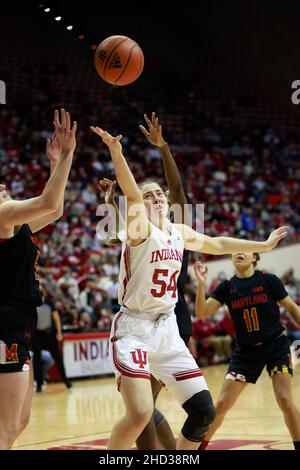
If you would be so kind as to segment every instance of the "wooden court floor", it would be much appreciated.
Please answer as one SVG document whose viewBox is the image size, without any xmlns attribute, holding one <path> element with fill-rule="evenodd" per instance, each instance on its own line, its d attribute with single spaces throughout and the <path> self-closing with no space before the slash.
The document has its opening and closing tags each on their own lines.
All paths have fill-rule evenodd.
<svg viewBox="0 0 300 470">
<path fill-rule="evenodd" d="M 105 449 L 107 441 L 113 426 L 123 413 L 123 406 L 120 394 L 116 390 L 114 378 L 112 377 L 74 380 L 72 389 L 66 390 L 62 383 L 49 384 L 43 393 L 34 393 L 31 418 L 30 424 L 14 445 L 14 450 L 42 450 L 46 449 L 59 450 L 96 450 Z M 271 382 L 265 370 L 256 385 L 249 384 L 215 436 L 211 449 L 259 450 L 292 450 L 293 447 L 281 413 L 275 401 Z M 167 418 L 176 437 L 185 419 L 185 413 L 168 392 L 163 389 L 156 405 Z M 227 365 L 205 367 L 203 371 L 215 401 L 217 398 Z M 293 384 L 293 391 L 296 403 L 300 410 L 300 367 L 295 369 Z"/>
</svg>

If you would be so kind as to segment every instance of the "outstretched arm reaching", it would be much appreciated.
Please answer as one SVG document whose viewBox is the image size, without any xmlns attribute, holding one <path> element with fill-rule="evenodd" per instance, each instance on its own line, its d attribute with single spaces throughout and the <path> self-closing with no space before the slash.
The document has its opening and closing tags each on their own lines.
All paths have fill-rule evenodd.
<svg viewBox="0 0 300 470">
<path fill-rule="evenodd" d="M 131 245 L 134 246 L 138 245 L 150 235 L 151 231 L 151 225 L 147 217 L 142 194 L 136 183 L 135 179 L 130 169 L 122 152 L 121 140 L 122 136 L 120 135 L 114 137 L 99 127 L 90 126 L 92 131 L 101 137 L 102 141 L 108 146 L 115 168 L 117 181 L 123 193 L 127 198 L 126 228 L 127 232 L 127 238 Z"/>
<path fill-rule="evenodd" d="M 59 119 L 59 114 L 57 110 L 55 111 L 54 122 L 56 135 L 62 146 L 62 151 L 57 164 L 46 185 L 41 195 L 24 201 L 19 201 L 9 200 L 2 204 L 0 208 L 0 222 L 2 226 L 7 228 L 18 225 L 31 222 L 39 218 L 58 211 L 63 197 L 66 185 L 72 162 L 73 153 L 76 146 L 76 142 L 75 135 L 77 127 L 76 121 L 71 128 L 71 121 L 70 114 L 65 112 L 62 108 L 61 113 L 61 119 Z"/>
<path fill-rule="evenodd" d="M 181 232 L 185 243 L 185 248 L 189 250 L 199 252 L 216 255 L 232 254 L 242 252 L 250 252 L 257 253 L 269 251 L 276 247 L 280 240 L 281 240 L 287 236 L 288 227 L 284 226 L 280 227 L 272 232 L 267 240 L 263 242 L 231 238 L 232 237 L 211 237 L 198 233 L 187 225 L 177 224 L 176 225 Z"/>
<path fill-rule="evenodd" d="M 50 175 L 52 175 L 60 157 L 62 151 L 60 142 L 57 138 L 55 132 L 54 132 L 51 139 L 47 139 L 46 149 L 46 153 L 50 163 Z M 36 232 L 40 230 L 44 227 L 58 219 L 63 215 L 64 197 L 63 197 L 60 202 L 58 210 L 50 214 L 35 220 L 29 224 L 31 229 L 32 233 Z"/>
<path fill-rule="evenodd" d="M 184 214 L 184 205 L 187 204 L 187 199 L 183 189 L 181 178 L 175 161 L 168 144 L 163 137 L 162 130 L 162 126 L 159 121 L 154 112 L 151 113 L 151 121 L 146 114 L 143 115 L 148 127 L 148 131 L 143 125 L 138 125 L 141 131 L 150 143 L 158 148 L 161 154 L 163 162 L 164 170 L 169 192 L 168 197 L 170 205 L 177 204 L 181 205 L 182 214 Z"/>
</svg>

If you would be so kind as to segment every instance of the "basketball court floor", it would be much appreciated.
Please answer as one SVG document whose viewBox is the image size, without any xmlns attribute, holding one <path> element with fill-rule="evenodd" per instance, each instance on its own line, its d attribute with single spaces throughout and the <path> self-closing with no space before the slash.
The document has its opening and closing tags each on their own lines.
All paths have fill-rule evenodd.
<svg viewBox="0 0 300 470">
<path fill-rule="evenodd" d="M 31 418 L 30 424 L 15 443 L 14 450 L 100 450 L 106 448 L 108 438 L 114 424 L 123 415 L 123 406 L 121 396 L 116 389 L 114 378 L 110 376 L 105 378 L 79 379 L 73 381 L 73 388 L 68 391 L 62 383 L 49 384 L 42 393 L 34 393 Z M 209 449 L 232 450 L 292 450 L 293 446 L 280 411 L 274 398 L 271 380 L 265 370 L 256 385 L 249 384 L 215 436 Z M 186 414 L 172 397 L 168 391 L 163 390 L 158 398 L 157 406 L 167 418 L 176 437 L 184 421 Z M 219 393 L 227 365 L 205 367 L 203 371 L 215 401 Z M 293 392 L 297 406 L 300 408 L 300 367 L 295 369 L 293 384 Z"/>
</svg>

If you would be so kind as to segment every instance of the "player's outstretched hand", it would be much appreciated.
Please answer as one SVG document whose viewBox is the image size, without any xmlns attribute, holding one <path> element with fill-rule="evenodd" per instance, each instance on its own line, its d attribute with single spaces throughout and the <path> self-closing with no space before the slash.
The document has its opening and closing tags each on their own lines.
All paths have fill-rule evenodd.
<svg viewBox="0 0 300 470">
<path fill-rule="evenodd" d="M 65 111 L 64 109 L 61 109 L 60 116 L 59 115 L 59 111 L 55 109 L 54 118 L 55 134 L 62 147 L 62 155 L 66 155 L 72 152 L 73 153 L 76 147 L 76 137 L 77 123 L 78 122 L 74 121 L 71 127 L 71 120 L 70 113 Z"/>
<path fill-rule="evenodd" d="M 194 272 L 198 281 L 202 283 L 205 283 L 206 281 L 208 271 L 208 267 L 203 265 L 200 261 L 197 261 L 193 266 Z"/>
<path fill-rule="evenodd" d="M 62 150 L 61 142 L 57 139 L 56 133 L 54 132 L 51 138 L 52 139 L 47 139 L 46 149 L 46 153 L 51 165 L 55 166 L 56 165 L 61 154 Z"/>
<path fill-rule="evenodd" d="M 111 151 L 117 150 L 118 151 L 122 151 L 122 146 L 120 140 L 122 139 L 122 135 L 117 135 L 119 136 L 114 137 L 106 131 L 98 127 L 90 126 L 90 129 L 96 134 L 100 136 L 102 140 L 108 147 Z"/>
<path fill-rule="evenodd" d="M 282 226 L 277 229 L 271 232 L 271 233 L 266 242 L 269 250 L 271 250 L 275 247 L 276 247 L 280 240 L 284 239 L 288 234 L 288 231 L 289 227 L 287 226 Z"/>
<path fill-rule="evenodd" d="M 161 147 L 167 144 L 162 135 L 162 127 L 159 123 L 159 121 L 155 114 L 155 112 L 152 112 L 151 119 L 151 121 L 146 114 L 144 114 L 144 118 L 147 124 L 148 128 L 148 131 L 143 125 L 139 125 L 139 128 L 144 135 L 151 144 L 157 146 L 157 147 Z"/>
</svg>

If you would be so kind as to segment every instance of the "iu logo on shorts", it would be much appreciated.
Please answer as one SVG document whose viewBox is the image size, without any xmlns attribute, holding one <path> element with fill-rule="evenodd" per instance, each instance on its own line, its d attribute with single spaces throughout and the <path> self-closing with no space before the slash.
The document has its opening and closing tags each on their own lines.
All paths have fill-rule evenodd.
<svg viewBox="0 0 300 470">
<path fill-rule="evenodd" d="M 132 356 L 133 361 L 134 363 L 139 365 L 139 368 L 143 369 L 147 363 L 147 352 L 140 349 L 136 349 L 135 351 L 131 351 L 130 353 Z"/>
</svg>

